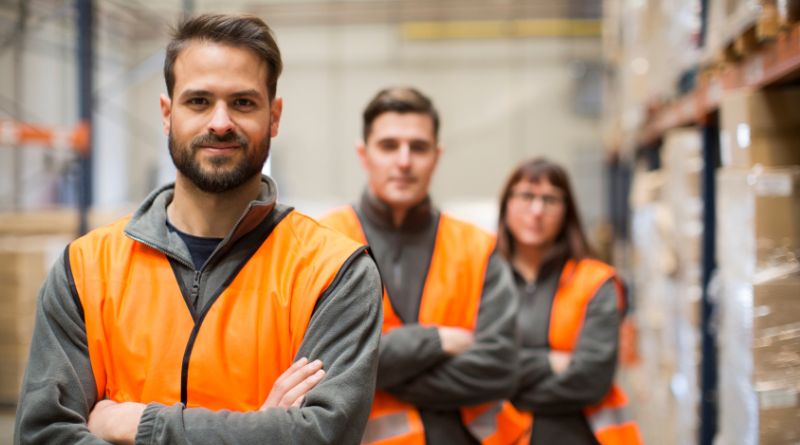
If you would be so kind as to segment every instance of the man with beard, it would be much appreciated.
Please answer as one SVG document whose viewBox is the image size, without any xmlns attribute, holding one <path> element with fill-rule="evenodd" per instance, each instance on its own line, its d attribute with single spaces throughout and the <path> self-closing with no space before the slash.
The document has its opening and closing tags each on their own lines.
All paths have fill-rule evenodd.
<svg viewBox="0 0 800 445">
<path fill-rule="evenodd" d="M 164 70 L 168 95 L 160 97 L 163 124 L 177 171 L 176 182 L 153 192 L 134 215 L 90 233 L 70 244 L 51 272 L 40 293 L 30 357 L 17 414 L 15 443 L 194 443 L 309 443 L 354 444 L 360 442 L 373 395 L 381 322 L 380 283 L 377 268 L 364 247 L 277 202 L 275 182 L 260 173 L 269 153 L 270 138 L 277 135 L 283 100 L 275 95 L 282 62 L 270 28 L 253 16 L 203 15 L 179 24 L 168 47 Z"/>
<path fill-rule="evenodd" d="M 522 439 L 529 425 L 528 419 L 503 400 L 514 391 L 516 366 L 515 319 L 517 300 L 510 269 L 494 250 L 496 240 L 491 234 L 439 211 L 432 205 L 428 189 L 442 151 L 438 139 L 439 115 L 429 98 L 413 88 L 391 88 L 378 92 L 363 111 L 363 139 L 356 150 L 367 177 L 367 187 L 357 205 L 340 208 L 322 221 L 363 243 L 369 240 L 384 282 L 384 334 L 381 341 L 376 395 L 362 444 L 450 445 L 511 444 Z"/>
</svg>

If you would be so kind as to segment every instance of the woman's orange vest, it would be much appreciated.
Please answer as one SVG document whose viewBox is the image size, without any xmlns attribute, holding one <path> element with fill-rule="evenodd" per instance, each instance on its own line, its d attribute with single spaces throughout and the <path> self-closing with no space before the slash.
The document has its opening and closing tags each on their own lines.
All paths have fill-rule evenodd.
<svg viewBox="0 0 800 445">
<path fill-rule="evenodd" d="M 581 331 L 587 308 L 592 298 L 604 283 L 613 278 L 620 288 L 614 269 L 610 266 L 597 260 L 585 259 L 578 262 L 568 261 L 562 271 L 557 292 L 554 298 L 550 318 L 549 341 L 551 349 L 561 351 L 570 352 L 574 350 Z M 598 441 L 603 445 L 637 445 L 643 443 L 636 423 L 632 420 L 627 409 L 627 398 L 621 389 L 614 383 L 611 389 L 601 402 L 584 410 L 588 422 Z M 618 291 L 620 308 L 624 306 L 623 295 Z"/>
<path fill-rule="evenodd" d="M 423 325 L 460 327 L 471 330 L 475 329 L 487 264 L 496 242 L 493 236 L 473 226 L 443 215 L 439 219 L 435 245 L 421 299 L 418 321 Z M 384 391 L 377 390 L 362 444 L 389 445 L 425 445 L 424 431 L 420 415 L 414 406 L 401 401 Z M 461 409 L 462 421 L 471 434 L 486 445 L 505 445 L 521 443 L 530 426 L 530 416 L 516 410 L 507 402 L 494 402 Z M 368 242 L 353 207 L 342 207 L 323 218 L 322 222 L 362 243 Z M 383 333 L 404 325 L 393 308 L 384 287 L 383 305 L 384 309 Z"/>
<path fill-rule="evenodd" d="M 181 403 L 189 407 L 203 407 L 213 410 L 253 411 L 259 409 L 267 397 L 275 381 L 294 361 L 318 298 L 331 286 L 340 269 L 364 250 L 356 243 L 295 212 L 291 212 L 281 221 L 253 255 L 223 289 L 208 289 L 216 293 L 206 307 L 191 311 L 184 299 L 168 259 L 162 252 L 129 238 L 123 232 L 127 219 L 97 230 L 73 242 L 69 248 L 69 266 L 84 313 L 89 354 L 99 397 L 118 401 Z"/>
</svg>

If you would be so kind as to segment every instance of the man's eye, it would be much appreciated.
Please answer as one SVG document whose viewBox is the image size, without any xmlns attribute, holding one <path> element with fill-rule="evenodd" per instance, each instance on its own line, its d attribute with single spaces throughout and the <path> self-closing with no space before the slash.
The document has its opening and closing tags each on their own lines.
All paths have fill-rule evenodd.
<svg viewBox="0 0 800 445">
<path fill-rule="evenodd" d="M 378 146 L 381 150 L 385 151 L 389 151 L 397 149 L 398 145 L 398 144 L 392 141 L 386 141 L 379 143 Z"/>
<path fill-rule="evenodd" d="M 234 106 L 238 108 L 247 108 L 255 106 L 255 104 L 252 100 L 243 98 L 238 98 L 234 100 Z"/>
<path fill-rule="evenodd" d="M 190 105 L 195 106 L 200 106 L 205 105 L 208 103 L 206 99 L 201 97 L 194 97 L 196 98 L 192 98 L 188 99 L 187 103 Z"/>
<path fill-rule="evenodd" d="M 411 151 L 418 153 L 425 153 L 429 151 L 431 147 L 432 146 L 426 143 L 412 143 L 410 146 Z"/>
</svg>

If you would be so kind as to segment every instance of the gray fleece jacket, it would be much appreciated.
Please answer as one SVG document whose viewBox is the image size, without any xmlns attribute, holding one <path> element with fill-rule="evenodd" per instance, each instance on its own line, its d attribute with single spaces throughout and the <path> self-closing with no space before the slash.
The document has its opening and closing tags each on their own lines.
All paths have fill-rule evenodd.
<svg viewBox="0 0 800 445">
<path fill-rule="evenodd" d="M 513 404 L 522 410 L 533 412 L 535 417 L 531 439 L 531 444 L 593 445 L 598 443 L 590 428 L 583 411 L 588 406 L 598 403 L 610 390 L 616 369 L 619 327 L 621 319 L 616 288 L 612 280 L 603 284 L 589 302 L 569 367 L 565 372 L 556 375 L 550 367 L 548 356 L 550 350 L 549 333 L 553 300 L 558 289 L 561 265 L 549 269 L 533 282 L 526 282 L 519 273 L 514 273 L 521 300 L 517 321 L 521 337 L 520 361 L 521 375 L 520 386 L 512 399 Z"/>
<path fill-rule="evenodd" d="M 288 444 L 358 444 L 368 417 L 375 385 L 382 320 L 381 285 L 375 262 L 367 255 L 354 253 L 317 303 L 296 359 L 304 357 L 323 361 L 326 376 L 306 397 L 302 407 L 254 412 L 213 411 L 202 408 L 187 408 L 180 403 L 169 406 L 150 402 L 141 418 L 136 438 L 136 444 L 248 444 L 265 443 Z M 63 257 L 52 269 L 40 292 L 29 362 L 22 387 L 15 428 L 14 444 L 83 444 L 106 443 L 90 433 L 87 427 L 88 416 L 98 399 L 89 356 L 82 308 L 70 290 L 70 275 L 67 263 Z M 199 270 L 195 270 L 189 251 L 179 235 L 167 227 L 166 207 L 173 195 L 173 185 L 165 186 L 148 197 L 125 228 L 126 235 L 161 251 L 168 257 L 190 311 L 201 312 L 216 293 L 252 255 L 291 209 L 276 203 L 276 186 L 270 178 L 263 176 L 261 197 L 250 204 L 237 223 Z"/>
<path fill-rule="evenodd" d="M 440 214 L 427 199 L 409 210 L 402 225 L 394 228 L 390 208 L 366 191 L 355 209 L 368 241 L 373 250 L 393 308 L 404 323 L 402 327 L 394 329 L 382 337 L 378 374 L 378 387 L 400 399 L 416 406 L 420 413 L 425 431 L 426 443 L 430 445 L 471 445 L 480 443 L 464 428 L 458 408 L 511 397 L 515 386 L 517 373 L 516 317 L 518 301 L 510 268 L 496 252 L 490 256 L 484 278 L 473 346 L 459 356 L 449 357 L 442 349 L 437 328 L 418 324 L 420 303 L 435 243 Z"/>
</svg>

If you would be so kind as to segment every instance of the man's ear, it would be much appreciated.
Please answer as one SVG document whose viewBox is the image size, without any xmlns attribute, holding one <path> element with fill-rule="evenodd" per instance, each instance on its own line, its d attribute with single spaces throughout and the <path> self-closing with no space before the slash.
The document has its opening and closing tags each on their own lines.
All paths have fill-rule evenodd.
<svg viewBox="0 0 800 445">
<path fill-rule="evenodd" d="M 283 101 L 281 97 L 276 97 L 272 102 L 270 106 L 270 114 L 271 118 L 270 131 L 270 136 L 274 138 L 278 135 L 280 121 L 282 113 L 283 107 Z"/>
<path fill-rule="evenodd" d="M 363 168 L 367 171 L 367 166 L 366 151 L 367 147 L 364 141 L 360 141 L 355 145 L 356 153 Z"/>
<path fill-rule="evenodd" d="M 161 112 L 162 116 L 162 124 L 165 135 L 169 135 L 170 131 L 171 119 L 171 99 L 167 96 L 165 94 L 161 94 L 159 99 Z"/>
</svg>

